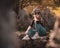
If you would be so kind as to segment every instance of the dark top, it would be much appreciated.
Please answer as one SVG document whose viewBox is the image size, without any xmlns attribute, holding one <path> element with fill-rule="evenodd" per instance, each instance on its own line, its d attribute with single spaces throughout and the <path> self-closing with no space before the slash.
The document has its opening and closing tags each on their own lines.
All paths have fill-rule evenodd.
<svg viewBox="0 0 60 48">
<path fill-rule="evenodd" d="M 33 27 L 35 27 L 35 22 L 34 21 L 36 20 L 33 20 L 30 26 Z M 36 21 L 37 24 L 41 24 L 43 26 L 44 26 L 43 23 L 40 22 L 42 21 Z"/>
</svg>

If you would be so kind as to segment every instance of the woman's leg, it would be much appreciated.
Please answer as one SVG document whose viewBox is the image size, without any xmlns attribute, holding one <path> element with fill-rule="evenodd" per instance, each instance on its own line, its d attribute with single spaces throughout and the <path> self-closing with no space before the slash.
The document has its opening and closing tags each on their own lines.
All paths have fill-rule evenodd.
<svg viewBox="0 0 60 48">
<path fill-rule="evenodd" d="M 22 38 L 22 40 L 29 40 L 30 38 L 28 37 L 32 37 L 36 32 L 36 30 L 29 30 L 25 37 Z"/>
<path fill-rule="evenodd" d="M 44 28 L 41 24 L 37 24 L 36 28 L 37 26 L 37 31 L 40 36 L 45 36 L 46 34 L 46 28 Z"/>
<path fill-rule="evenodd" d="M 38 31 L 35 30 L 29 30 L 27 34 L 31 37 Z"/>
</svg>

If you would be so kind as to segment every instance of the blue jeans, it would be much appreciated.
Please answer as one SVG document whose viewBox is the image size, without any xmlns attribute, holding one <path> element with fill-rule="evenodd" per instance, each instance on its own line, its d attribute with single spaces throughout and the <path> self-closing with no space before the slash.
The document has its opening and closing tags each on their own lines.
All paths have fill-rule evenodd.
<svg viewBox="0 0 60 48">
<path fill-rule="evenodd" d="M 30 36 L 33 36 L 37 31 L 39 35 L 40 36 L 45 36 L 46 34 L 46 28 L 45 28 L 40 24 L 36 24 L 36 28 L 34 29 L 30 29 L 27 34 Z"/>
</svg>

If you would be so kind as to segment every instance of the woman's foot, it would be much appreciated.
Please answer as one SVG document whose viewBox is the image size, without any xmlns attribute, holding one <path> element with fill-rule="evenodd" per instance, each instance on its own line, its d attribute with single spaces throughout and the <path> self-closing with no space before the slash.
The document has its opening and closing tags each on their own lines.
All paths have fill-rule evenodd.
<svg viewBox="0 0 60 48">
<path fill-rule="evenodd" d="M 39 39 L 40 37 L 38 33 L 37 31 L 34 36 L 30 38 L 35 39 Z"/>
<path fill-rule="evenodd" d="M 27 34 L 26 36 L 21 39 L 23 40 L 30 40 L 29 36 Z"/>
</svg>

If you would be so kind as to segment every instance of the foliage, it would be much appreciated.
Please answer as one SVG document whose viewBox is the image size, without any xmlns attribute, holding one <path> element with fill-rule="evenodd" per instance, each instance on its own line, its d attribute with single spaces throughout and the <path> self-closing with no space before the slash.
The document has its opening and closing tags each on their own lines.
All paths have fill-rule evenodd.
<svg viewBox="0 0 60 48">
<path fill-rule="evenodd" d="M 27 27 L 30 23 L 31 20 L 30 19 L 31 16 L 28 15 L 28 16 L 26 16 L 24 15 L 24 17 L 21 15 L 25 13 L 21 13 L 18 11 L 23 10 L 23 8 L 27 8 L 27 10 L 31 11 L 29 13 L 31 13 L 33 7 L 34 8 L 34 6 L 37 6 L 37 5 L 42 5 L 43 7 L 52 6 L 52 7 L 55 7 L 60 4 L 60 3 L 59 4 L 60 0 L 18 0 L 18 4 L 17 3 L 19 10 L 17 9 L 18 14 L 20 14 L 19 16 L 20 16 L 20 19 L 18 24 L 18 26 L 20 29 L 19 30 L 26 30 L 27 29 Z M 51 18 L 51 19 L 54 20 L 54 19 L 52 19 L 52 18 L 55 18 L 50 16 L 49 18 Z M 29 7 L 31 7 L 30 9 Z M 47 13 L 47 11 L 45 13 Z M 46 19 L 48 21 L 48 19 Z M 30 6 L 28 7 L 28 6 Z M 50 19 L 49 20 L 50 21 Z M 31 6 L 32 6 L 32 7 Z M 28 8 L 27 7 L 28 7 Z M 28 11 L 27 12 L 28 12 Z M 49 14 L 48 14 L 49 15 Z M 45 17 L 46 18 L 46 17 Z M 48 18 L 48 17 L 47 17 Z"/>
<path fill-rule="evenodd" d="M 55 6 L 60 5 L 60 0 L 18 0 L 19 6 L 21 8 L 23 8 L 30 5 L 34 5 L 36 3 L 40 4 L 44 6 Z"/>
<path fill-rule="evenodd" d="M 60 0 L 54 0 L 54 2 L 56 6 L 60 6 Z"/>
<path fill-rule="evenodd" d="M 42 1 L 40 0 L 19 0 L 19 6 L 21 9 L 29 5 L 32 5 L 36 3 L 34 2 L 40 3 Z"/>
</svg>

